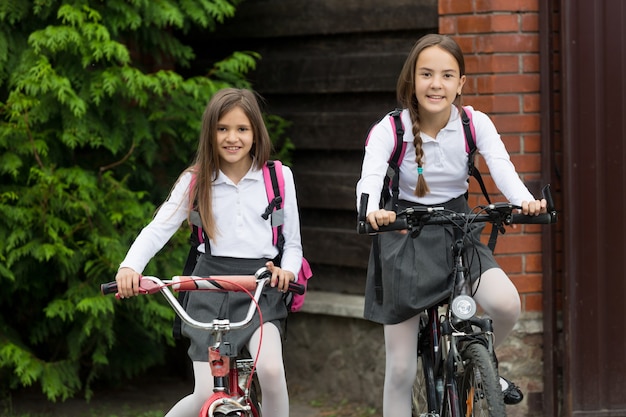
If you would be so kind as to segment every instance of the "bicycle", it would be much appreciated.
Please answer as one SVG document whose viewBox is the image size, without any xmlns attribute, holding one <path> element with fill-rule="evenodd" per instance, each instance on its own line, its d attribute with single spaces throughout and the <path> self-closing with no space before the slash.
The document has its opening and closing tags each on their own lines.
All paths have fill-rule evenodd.
<svg viewBox="0 0 626 417">
<path fill-rule="evenodd" d="M 490 318 L 477 316 L 477 307 L 472 295 L 472 286 L 468 269 L 464 264 L 466 238 L 471 226 L 478 223 L 490 223 L 504 233 L 504 225 L 521 224 L 550 224 L 556 222 L 557 216 L 548 184 L 541 192 L 547 202 L 548 212 L 537 216 L 530 216 L 513 212 L 522 208 L 508 203 L 498 203 L 478 207 L 470 213 L 455 212 L 438 207 L 415 206 L 399 211 L 395 222 L 374 230 L 366 220 L 365 212 L 369 195 L 365 194 L 361 196 L 357 227 L 358 234 L 372 234 L 397 230 L 408 230 L 412 237 L 417 237 L 422 227 L 429 225 L 451 225 L 455 231 L 455 243 L 452 248 L 454 264 L 451 276 L 454 281 L 449 294 L 443 301 L 429 307 L 421 314 L 418 341 L 418 370 L 412 393 L 412 417 L 430 417 L 505 416 L 506 412 L 497 369 L 492 323 Z"/>
<path fill-rule="evenodd" d="M 182 321 L 195 328 L 214 332 L 216 342 L 208 348 L 209 362 L 214 380 L 213 394 L 207 399 L 199 412 L 199 417 L 261 417 L 261 391 L 255 374 L 256 362 L 243 352 L 234 358 L 220 354 L 220 348 L 224 335 L 230 331 L 247 327 L 256 313 L 261 314 L 258 303 L 264 287 L 269 283 L 272 273 L 263 266 L 253 275 L 214 276 L 206 277 L 184 276 L 175 276 L 170 280 L 162 280 L 154 276 L 141 276 L 139 283 L 139 293 L 148 295 L 160 292 Z M 251 297 L 250 305 L 244 319 L 233 323 L 228 319 L 215 319 L 211 322 L 200 322 L 189 316 L 169 287 L 176 291 L 243 291 Z M 101 285 L 101 294 L 117 294 L 117 282 L 110 282 Z M 291 282 L 289 286 L 289 292 L 304 294 L 304 285 Z M 261 317 L 261 331 L 263 322 Z"/>
</svg>

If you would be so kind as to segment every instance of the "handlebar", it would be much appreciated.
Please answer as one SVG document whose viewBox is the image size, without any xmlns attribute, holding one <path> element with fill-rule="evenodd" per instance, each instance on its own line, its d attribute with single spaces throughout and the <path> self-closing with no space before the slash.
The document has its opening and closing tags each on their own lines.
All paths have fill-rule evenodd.
<svg viewBox="0 0 626 417">
<path fill-rule="evenodd" d="M 260 270 L 254 275 L 232 275 L 203 277 L 193 276 L 175 276 L 170 280 L 161 280 L 155 277 L 149 276 L 141 276 L 139 283 L 139 294 L 152 294 L 160 291 L 162 286 L 171 286 L 175 292 L 204 290 L 215 291 L 254 291 L 258 283 L 264 276 L 257 278 Z M 117 282 L 113 281 L 107 283 L 101 284 L 101 294 L 106 295 L 115 293 L 117 297 Z M 303 295 L 306 289 L 304 285 L 294 282 L 290 282 L 288 292 Z M 270 278 L 272 273 L 268 272 L 262 271 L 262 273 L 268 273 Z"/>
<path fill-rule="evenodd" d="M 479 213 L 460 213 L 447 210 L 442 207 L 414 206 L 403 210 L 398 213 L 395 221 L 389 225 L 379 226 L 378 231 L 373 228 L 366 218 L 366 212 L 369 195 L 365 193 L 361 195 L 357 227 L 357 233 L 362 234 L 375 234 L 379 232 L 384 232 L 398 230 L 411 230 L 420 228 L 426 225 L 436 225 L 478 223 L 492 223 L 500 225 L 523 224 L 551 224 L 557 222 L 557 215 L 551 193 L 549 184 L 542 189 L 542 196 L 547 202 L 547 212 L 534 216 L 514 212 L 522 207 L 508 203 L 494 203 L 483 207 Z"/>
<path fill-rule="evenodd" d="M 139 283 L 139 294 L 153 294 L 160 291 L 175 312 L 184 322 L 193 327 L 205 330 L 230 330 L 246 327 L 251 321 L 263 289 L 270 281 L 272 274 L 267 268 L 262 267 L 253 275 L 233 275 L 202 277 L 190 276 L 176 276 L 169 280 L 162 280 L 154 276 L 141 276 Z M 176 291 L 193 291 L 198 290 L 219 291 L 254 292 L 246 317 L 239 322 L 232 323 L 227 319 L 215 319 L 210 323 L 200 322 L 190 317 L 178 300 L 173 294 L 169 287 Z M 115 281 L 101 284 L 101 293 L 105 295 L 115 293 L 117 298 L 117 283 Z M 287 291 L 299 294 L 304 294 L 306 288 L 302 284 L 291 282 Z"/>
</svg>

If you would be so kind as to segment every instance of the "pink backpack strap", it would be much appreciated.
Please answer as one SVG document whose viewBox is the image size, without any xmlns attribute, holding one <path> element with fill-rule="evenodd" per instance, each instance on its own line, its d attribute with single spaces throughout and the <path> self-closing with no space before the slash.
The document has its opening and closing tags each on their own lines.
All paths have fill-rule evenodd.
<svg viewBox="0 0 626 417">
<path fill-rule="evenodd" d="M 274 161 L 269 161 L 264 165 L 262 169 L 265 186 L 269 204 L 272 204 L 276 196 L 275 189 L 278 189 L 278 195 L 283 199 L 285 186 L 281 161 L 276 160 Z M 273 240 L 274 245 L 278 245 L 279 232 L 279 228 L 283 224 L 272 224 Z M 280 210 L 282 207 L 282 199 L 275 205 L 273 210 Z M 272 170 L 275 176 L 275 181 L 272 177 Z M 271 169 L 272 163 L 274 168 L 275 169 Z"/>
<path fill-rule="evenodd" d="M 403 139 L 404 128 L 403 128 L 401 120 L 399 116 L 400 112 L 396 118 L 392 113 L 389 117 L 392 128 L 395 133 L 394 137 L 396 138 L 389 162 L 395 162 L 395 166 L 399 166 L 403 160 L 406 150 L 406 143 Z M 402 146 L 401 147 L 398 154 L 397 152 L 398 145 Z M 400 122 L 400 126 L 396 126 L 396 120 Z M 399 135 L 400 131 L 403 134 Z"/>
</svg>

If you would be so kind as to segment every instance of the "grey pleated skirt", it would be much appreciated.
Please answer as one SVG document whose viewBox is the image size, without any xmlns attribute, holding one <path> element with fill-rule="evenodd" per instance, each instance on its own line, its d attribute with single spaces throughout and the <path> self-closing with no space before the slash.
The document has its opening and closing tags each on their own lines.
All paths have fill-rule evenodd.
<svg viewBox="0 0 626 417">
<path fill-rule="evenodd" d="M 447 299 L 453 282 L 451 274 L 454 261 L 451 251 L 455 238 L 452 226 L 430 225 L 424 227 L 417 238 L 396 232 L 385 232 L 378 235 L 380 249 L 380 262 L 382 273 L 382 303 L 377 301 L 375 287 L 375 273 L 373 244 L 369 260 L 366 283 L 364 317 L 369 320 L 383 324 L 395 324 L 405 321 L 431 306 Z M 485 225 L 474 224 L 471 229 L 471 239 L 473 245 L 466 246 L 465 266 L 469 267 L 472 280 L 476 280 L 485 270 L 499 267 L 490 249 L 480 241 L 480 235 Z M 469 212 L 469 207 L 463 195 L 444 204 L 445 208 L 457 211 Z M 417 204 L 399 201 L 400 210 Z"/>
<path fill-rule="evenodd" d="M 233 323 L 244 319 L 250 304 L 250 298 L 246 293 L 236 292 L 223 292 L 193 291 L 188 294 L 186 310 L 191 317 L 201 322 L 210 322 L 216 318 L 229 318 Z M 268 259 L 245 259 L 221 257 L 213 257 L 209 254 L 201 255 L 192 275 L 197 276 L 224 275 L 252 275 L 260 268 L 264 266 Z M 273 322 L 282 333 L 283 324 L 288 312 L 284 299 L 284 294 L 268 285 L 264 290 L 259 301 L 264 323 Z M 188 354 L 192 361 L 208 361 L 208 347 L 214 344 L 214 337 L 211 332 L 194 328 L 182 322 L 181 333 L 190 339 Z M 236 356 L 248 342 L 252 335 L 260 326 L 259 317 L 257 313 L 249 326 L 243 329 L 233 330 L 227 333 L 220 348 L 222 354 L 229 356 Z"/>
</svg>

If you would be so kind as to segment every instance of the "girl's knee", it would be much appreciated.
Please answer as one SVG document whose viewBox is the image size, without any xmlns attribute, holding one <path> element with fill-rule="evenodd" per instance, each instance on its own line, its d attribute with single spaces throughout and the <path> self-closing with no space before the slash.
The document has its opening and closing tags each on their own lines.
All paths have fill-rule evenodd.
<svg viewBox="0 0 626 417">
<path fill-rule="evenodd" d="M 285 379 L 285 372 L 284 367 L 281 361 L 266 361 L 262 363 L 257 363 L 256 371 L 259 381 L 263 385 L 280 385 Z"/>
<path fill-rule="evenodd" d="M 409 386 L 413 384 L 415 378 L 416 372 L 411 372 L 410 367 L 405 367 L 398 365 L 400 366 L 393 366 L 388 368 L 385 377 L 388 383 L 395 387 L 400 387 Z"/>
</svg>

